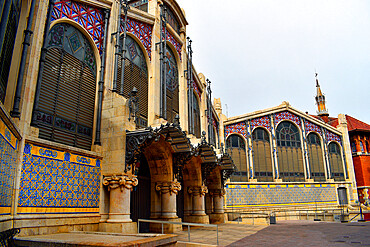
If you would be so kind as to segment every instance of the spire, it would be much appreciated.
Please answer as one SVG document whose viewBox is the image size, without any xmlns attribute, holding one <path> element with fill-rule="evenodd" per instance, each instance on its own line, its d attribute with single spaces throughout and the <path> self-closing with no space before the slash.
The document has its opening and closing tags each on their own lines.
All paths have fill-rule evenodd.
<svg viewBox="0 0 370 247">
<path fill-rule="evenodd" d="M 319 83 L 318 77 L 318 73 L 315 73 L 316 82 L 317 94 L 315 98 L 318 109 L 317 114 L 321 117 L 327 117 L 329 114 L 326 108 L 325 101 L 325 97 L 321 90 Z"/>
</svg>

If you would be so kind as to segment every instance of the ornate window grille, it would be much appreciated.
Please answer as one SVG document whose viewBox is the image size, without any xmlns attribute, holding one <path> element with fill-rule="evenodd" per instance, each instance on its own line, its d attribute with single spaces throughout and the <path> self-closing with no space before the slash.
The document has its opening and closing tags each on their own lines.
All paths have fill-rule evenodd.
<svg viewBox="0 0 370 247">
<path fill-rule="evenodd" d="M 165 57 L 166 61 L 165 65 L 166 81 L 166 95 L 167 99 L 166 101 L 167 121 L 169 122 L 173 122 L 176 115 L 177 114 L 179 114 L 179 94 L 178 71 L 176 59 L 170 47 L 167 45 Z"/>
<path fill-rule="evenodd" d="M 330 168 L 332 176 L 332 177 L 334 180 L 335 181 L 344 181 L 344 174 L 343 165 L 341 157 L 340 147 L 337 143 L 333 142 L 331 142 L 328 147 L 329 151 Z"/>
<path fill-rule="evenodd" d="M 192 96 L 193 98 L 192 103 L 193 101 L 192 109 L 193 113 L 194 129 L 194 134 L 197 138 L 201 138 L 201 132 L 200 117 L 200 113 L 198 99 L 196 96 L 195 92 L 194 91 Z"/>
<path fill-rule="evenodd" d="M 253 155 L 254 177 L 258 179 L 258 181 L 263 182 L 269 182 L 273 181 L 273 173 L 272 166 L 271 151 L 270 140 L 269 135 L 267 131 L 261 128 L 257 128 L 253 131 L 252 135 Z"/>
<path fill-rule="evenodd" d="M 169 25 L 179 34 L 180 34 L 180 25 L 178 21 L 170 7 L 166 5 L 166 10 L 167 8 L 166 15 L 166 19 Z"/>
<path fill-rule="evenodd" d="M 278 126 L 276 130 L 277 140 L 278 154 L 279 170 L 280 176 L 283 180 L 285 182 L 304 181 L 303 158 L 302 153 L 300 135 L 299 131 L 297 127 L 291 123 L 287 121 L 282 121 Z"/>
<path fill-rule="evenodd" d="M 32 114 L 36 114 L 37 122 L 39 129 L 39 138 L 46 139 L 71 146 L 91 150 L 96 89 L 96 63 L 93 51 L 89 42 L 83 34 L 77 29 L 71 25 L 62 23 L 56 25 L 51 29 L 47 38 L 47 51 L 45 66 L 42 77 L 39 105 L 39 111 Z"/>
<path fill-rule="evenodd" d="M 318 135 L 314 133 L 310 133 L 307 137 L 307 141 L 309 154 L 309 158 L 311 177 L 312 178 L 316 181 L 324 181 L 326 180 L 325 175 L 325 170 L 323 158 L 323 152 L 321 147 L 321 143 L 320 139 Z"/>
<path fill-rule="evenodd" d="M 240 182 L 244 181 L 244 182 L 248 180 L 247 167 L 246 153 L 245 144 L 244 140 L 239 136 L 237 135 L 230 135 L 227 140 L 226 143 L 227 152 L 229 153 L 237 168 L 237 171 L 233 173 L 231 177 L 231 181 L 236 182 Z"/>
<path fill-rule="evenodd" d="M 3 0 L 0 6 L 0 14 L 1 18 L 0 23 L 1 30 L 0 31 L 0 99 L 2 103 L 4 103 L 6 92 L 9 74 L 12 58 L 14 46 L 15 41 L 17 32 L 20 13 L 21 1 L 19 0 L 7 0 L 4 4 Z"/>
<path fill-rule="evenodd" d="M 129 98 L 129 94 L 135 86 L 138 91 L 139 103 L 139 107 L 138 118 L 136 122 L 137 126 L 142 128 L 147 127 L 148 111 L 148 75 L 147 66 L 144 54 L 142 50 L 136 41 L 130 36 L 126 36 L 125 48 L 126 50 L 124 59 L 124 74 L 123 95 L 125 98 Z M 120 55 L 118 62 L 118 78 L 121 78 L 122 68 L 122 60 Z M 120 92 L 121 90 L 121 82 L 122 81 L 118 80 L 117 85 L 117 91 Z"/>
</svg>

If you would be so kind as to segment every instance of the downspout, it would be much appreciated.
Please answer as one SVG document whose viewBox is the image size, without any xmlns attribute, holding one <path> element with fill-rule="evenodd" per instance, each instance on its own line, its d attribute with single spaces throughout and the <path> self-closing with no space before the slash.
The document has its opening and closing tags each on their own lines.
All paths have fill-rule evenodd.
<svg viewBox="0 0 370 247">
<path fill-rule="evenodd" d="M 115 66 L 114 75 L 112 92 L 117 92 L 117 87 L 118 69 L 118 63 L 120 52 L 120 36 L 121 18 L 121 0 L 119 0 L 118 10 L 117 23 L 117 32 L 115 33 L 116 35 L 115 54 Z M 124 70 L 124 66 L 122 64 L 121 66 L 122 70 Z"/>
<path fill-rule="evenodd" d="M 104 23 L 105 21 L 104 33 L 104 37 L 102 50 L 100 75 L 100 79 L 98 85 L 99 89 L 98 90 L 98 103 L 96 127 L 96 132 L 94 145 L 101 145 L 100 136 L 101 138 L 101 129 L 102 109 L 103 96 L 104 86 L 104 80 L 106 56 L 106 48 L 108 28 L 109 10 L 105 10 Z"/>
<path fill-rule="evenodd" d="M 47 37 L 49 33 L 52 11 L 54 7 L 54 0 L 49 0 L 49 5 L 47 17 L 45 24 L 44 34 L 43 41 L 43 45 L 41 49 L 41 53 L 39 63 L 39 67 L 38 76 L 35 94 L 35 98 L 33 108 L 33 115 L 31 123 L 32 126 L 37 126 L 37 116 L 39 109 L 39 103 L 41 86 L 42 76 L 46 59 L 47 50 L 46 47 Z"/>
<path fill-rule="evenodd" d="M 31 31 L 36 1 L 32 0 L 28 18 L 27 27 L 25 31 L 24 29 L 24 37 L 22 54 L 20 64 L 17 81 L 16 88 L 15 96 L 13 105 L 13 109 L 10 113 L 11 116 L 15 118 L 20 118 L 20 113 L 19 109 L 20 103 L 23 84 L 24 71 L 25 69 L 28 48 L 30 45 L 30 39 L 33 32 Z"/>
</svg>

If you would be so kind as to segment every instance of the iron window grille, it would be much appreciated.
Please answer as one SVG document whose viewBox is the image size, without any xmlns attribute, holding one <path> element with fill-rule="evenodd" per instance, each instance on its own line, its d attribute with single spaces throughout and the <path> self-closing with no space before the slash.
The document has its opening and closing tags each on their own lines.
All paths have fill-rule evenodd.
<svg viewBox="0 0 370 247">
<path fill-rule="evenodd" d="M 273 178 L 271 153 L 270 139 L 267 131 L 261 128 L 257 128 L 253 131 L 252 135 L 253 155 L 254 177 L 258 179 L 259 182 L 273 182 Z"/>
<path fill-rule="evenodd" d="M 96 63 L 92 47 L 84 35 L 78 29 L 68 24 L 62 23 L 56 25 L 51 29 L 47 38 L 47 51 L 45 66 L 42 77 L 39 104 L 39 111 L 32 113 L 36 114 L 37 124 L 39 128 L 39 137 L 45 139 L 72 146 L 88 150 L 91 150 L 96 89 Z"/>
<path fill-rule="evenodd" d="M 314 133 L 310 133 L 307 137 L 308 150 L 309 154 L 309 160 L 311 176 L 314 180 L 315 181 L 324 181 L 326 180 L 325 175 L 323 156 L 323 152 L 321 147 L 321 143 L 320 139 L 318 135 Z"/>
<path fill-rule="evenodd" d="M 230 135 L 226 141 L 226 146 L 227 152 L 231 157 L 235 164 L 237 168 L 237 171 L 233 173 L 233 174 L 230 179 L 234 182 L 245 182 L 248 180 L 247 165 L 246 154 L 245 143 L 243 139 L 239 136 L 237 135 Z"/>
<path fill-rule="evenodd" d="M 334 181 L 343 181 L 345 180 L 344 175 L 343 164 L 342 162 L 340 148 L 338 144 L 334 142 L 332 142 L 328 145 L 329 153 L 329 157 L 331 174 Z"/>
</svg>

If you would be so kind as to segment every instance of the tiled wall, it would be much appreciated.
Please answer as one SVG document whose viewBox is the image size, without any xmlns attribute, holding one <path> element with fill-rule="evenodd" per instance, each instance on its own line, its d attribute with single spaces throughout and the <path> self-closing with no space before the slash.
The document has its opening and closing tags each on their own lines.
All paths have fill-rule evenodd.
<svg viewBox="0 0 370 247">
<path fill-rule="evenodd" d="M 18 213 L 94 213 L 99 212 L 100 174 L 101 171 L 100 160 L 63 151 L 52 149 L 30 144 L 26 144 L 24 150 L 18 206 Z"/>
<path fill-rule="evenodd" d="M 277 185 L 265 184 L 267 185 L 252 185 L 247 184 L 243 185 L 226 185 L 226 203 L 228 208 L 235 207 L 262 206 L 275 206 L 298 205 L 315 205 L 315 203 L 326 204 L 337 204 L 336 186 L 332 184 L 316 184 L 314 185 L 310 184 L 288 185 L 287 184 Z"/>
<path fill-rule="evenodd" d="M 16 162 L 17 160 L 17 155 L 18 141 L 15 137 L 0 119 L 0 215 L 10 214 L 11 203 L 12 199 L 12 195 L 14 183 Z"/>
</svg>

